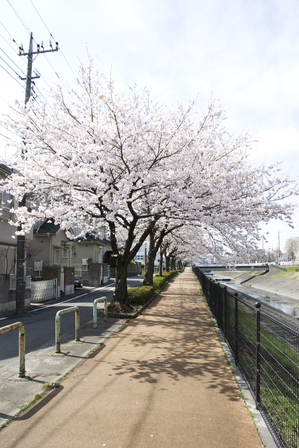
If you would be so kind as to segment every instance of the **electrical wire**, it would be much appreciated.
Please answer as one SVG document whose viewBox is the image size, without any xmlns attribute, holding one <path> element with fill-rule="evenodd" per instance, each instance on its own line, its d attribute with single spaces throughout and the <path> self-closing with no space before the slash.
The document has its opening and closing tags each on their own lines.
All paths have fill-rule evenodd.
<svg viewBox="0 0 299 448">
<path fill-rule="evenodd" d="M 9 132 L 17 136 L 19 135 L 13 131 L 12 131 L 6 126 L 1 122 L 0 121 L 0 126 L 1 126 L 7 130 Z"/>
<path fill-rule="evenodd" d="M 25 86 L 23 85 L 17 80 L 12 76 L 14 75 L 11 75 L 0 63 L 0 67 L 4 69 L 2 70 L 5 70 L 14 80 L 16 82 L 23 88 L 25 89 Z"/>
<path fill-rule="evenodd" d="M 14 43 L 19 47 L 20 45 L 18 44 L 10 33 L 5 26 L 1 20 L 0 23 L 9 35 Z"/>
<path fill-rule="evenodd" d="M 24 71 L 18 66 L 2 48 L 0 48 L 0 49 L 13 64 L 23 73 L 26 78 L 26 75 Z M 19 74 L 18 76 L 20 77 Z"/>
<path fill-rule="evenodd" d="M 0 59 L 14 72 L 22 81 L 22 77 L 9 65 L 7 61 L 0 56 Z"/>
<path fill-rule="evenodd" d="M 72 90 L 68 84 L 62 80 L 57 71 L 54 67 L 49 60 L 45 54 L 45 57 L 48 63 L 60 82 L 65 88 L 70 96 L 72 96 L 71 90 Z M 9 0 L 6 0 L 24 27 L 30 35 L 30 29 L 17 11 Z M 54 37 L 50 30 L 43 19 L 41 15 L 34 4 L 32 0 L 30 0 L 32 5 L 40 19 L 49 33 L 50 37 L 55 41 Z M 74 76 L 77 83 L 81 86 L 81 84 L 72 68 L 61 49 L 60 48 L 60 53 L 61 53 L 65 61 L 72 72 Z M 16 45 L 20 47 L 15 40 L 9 31 L 2 22 L 0 22 L 3 27 L 8 34 Z M 2 58 L 0 57 L 17 76 L 22 79 L 20 75 Z M 25 89 L 25 86 L 21 85 L 1 64 L 0 67 L 4 69 L 15 81 Z M 45 99 L 40 90 L 35 86 L 35 91 Z M 8 58 L 12 61 L 19 70 L 24 73 L 12 60 L 8 55 L 4 52 Z M 44 83 L 50 88 L 49 84 L 44 80 L 46 79 L 41 78 Z M 12 48 L 13 48 L 6 40 L 3 36 L 1 36 L 8 44 Z M 35 39 L 33 38 L 34 42 L 36 43 Z"/>
<path fill-rule="evenodd" d="M 28 27 L 19 15 L 15 9 L 12 5 L 9 0 L 7 0 L 8 3 L 11 7 L 21 22 L 25 28 L 28 33 L 30 34 L 30 29 Z"/>
<path fill-rule="evenodd" d="M 42 17 L 35 6 L 32 0 L 30 0 L 30 1 L 32 5 L 42 22 L 49 33 L 50 37 L 55 41 L 54 37 L 50 30 L 46 24 Z M 81 85 L 80 81 L 78 80 L 77 76 L 65 56 L 61 48 L 59 48 L 60 52 L 62 55 L 65 61 L 72 72 L 78 84 Z"/>
<path fill-rule="evenodd" d="M 12 139 L 8 137 L 3 134 L 0 133 L 0 137 L 1 136 L 9 140 L 13 140 Z"/>
<path fill-rule="evenodd" d="M 44 25 L 48 31 L 53 40 L 54 40 L 54 38 L 46 24 L 39 13 L 37 9 L 33 3 L 32 0 L 30 0 L 30 1 L 36 12 L 40 18 Z"/>
</svg>

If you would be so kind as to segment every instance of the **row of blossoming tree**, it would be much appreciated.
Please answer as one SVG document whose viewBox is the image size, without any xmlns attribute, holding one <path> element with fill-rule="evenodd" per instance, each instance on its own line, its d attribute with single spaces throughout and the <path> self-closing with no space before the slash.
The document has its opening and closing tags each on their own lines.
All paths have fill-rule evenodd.
<svg viewBox="0 0 299 448">
<path fill-rule="evenodd" d="M 15 106 L 13 114 L 9 117 L 8 124 L 21 138 L 16 144 L 16 154 L 13 160 L 14 172 L 6 182 L 6 189 L 20 202 L 25 197 L 30 198 L 31 208 L 19 207 L 15 212 L 15 223 L 24 232 L 28 232 L 36 221 L 52 218 L 68 231 L 75 226 L 81 229 L 81 236 L 91 233 L 96 236 L 104 222 L 109 229 L 113 254 L 116 258 L 116 277 L 115 298 L 124 306 L 128 299 L 126 277 L 127 265 L 131 262 L 144 242 L 149 238 L 149 260 L 144 283 L 152 283 L 154 257 L 163 243 L 182 253 L 185 244 L 189 251 L 216 253 L 219 259 L 247 254 L 257 246 L 259 223 L 280 218 L 290 223 L 293 209 L 283 200 L 298 191 L 292 180 L 280 176 L 278 166 L 251 166 L 248 157 L 252 142 L 250 136 L 245 134 L 235 137 L 229 134 L 224 125 L 225 113 L 215 104 L 209 104 L 205 113 L 200 118 L 194 112 L 194 103 L 184 107 L 167 108 L 153 102 L 147 89 L 138 92 L 136 86 L 123 93 L 118 92 L 113 83 L 90 66 L 80 68 L 81 85 L 66 98 L 59 87 L 49 95 L 47 100 Z"/>
</svg>

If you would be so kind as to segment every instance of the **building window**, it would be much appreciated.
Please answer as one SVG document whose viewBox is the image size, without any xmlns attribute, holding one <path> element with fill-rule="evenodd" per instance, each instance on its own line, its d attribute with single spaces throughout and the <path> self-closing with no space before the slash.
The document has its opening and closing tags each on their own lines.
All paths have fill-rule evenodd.
<svg viewBox="0 0 299 448">
<path fill-rule="evenodd" d="M 54 249 L 54 265 L 60 265 L 60 249 Z"/>
</svg>

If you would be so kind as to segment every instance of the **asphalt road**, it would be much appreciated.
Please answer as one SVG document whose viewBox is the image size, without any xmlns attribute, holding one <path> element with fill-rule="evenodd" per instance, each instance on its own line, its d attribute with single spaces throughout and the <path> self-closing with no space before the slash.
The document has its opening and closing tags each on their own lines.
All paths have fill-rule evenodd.
<svg viewBox="0 0 299 448">
<path fill-rule="evenodd" d="M 108 303 L 112 300 L 115 288 L 113 282 L 107 285 L 95 288 L 85 287 L 76 291 L 73 296 L 69 296 L 58 302 L 48 303 L 42 306 L 32 307 L 24 314 L 1 318 L 0 327 L 21 321 L 25 327 L 25 377 L 19 378 L 18 329 L 0 336 L 0 427 L 15 416 L 23 406 L 29 403 L 36 395 L 44 392 L 44 384 L 55 383 L 78 364 L 90 351 L 99 348 L 99 344 L 103 344 L 106 339 L 117 331 L 126 319 L 109 318 L 106 323 L 103 317 L 98 316 L 98 323 L 97 328 L 93 328 L 93 303 L 96 298 L 106 296 Z M 74 305 L 78 306 L 80 311 L 80 341 L 75 342 L 75 313 L 68 313 L 61 316 L 61 353 L 55 353 L 55 314 L 60 310 Z M 128 285 L 133 286 L 140 283 L 143 279 L 141 276 L 128 279 Z M 104 307 L 103 303 L 99 303 L 98 308 Z"/>
<path fill-rule="evenodd" d="M 73 306 L 78 306 L 80 311 L 80 327 L 93 319 L 93 301 L 97 298 L 106 296 L 109 304 L 111 302 L 114 291 L 114 281 L 109 284 L 97 288 L 85 287 L 76 290 L 74 295 L 58 302 L 51 303 L 35 307 L 24 314 L 0 318 L 0 327 L 6 326 L 19 321 L 23 323 L 25 327 L 25 350 L 26 354 L 47 347 L 55 347 L 55 316 L 58 311 Z M 0 335 L 0 372 L 7 359 L 18 357 L 18 330 Z M 74 338 L 75 330 L 75 320 L 74 313 L 68 313 L 61 316 L 61 344 L 62 344 Z M 128 287 L 133 286 L 140 283 L 144 278 L 139 276 L 128 279 Z M 98 303 L 98 310 L 104 307 L 103 303 Z"/>
</svg>

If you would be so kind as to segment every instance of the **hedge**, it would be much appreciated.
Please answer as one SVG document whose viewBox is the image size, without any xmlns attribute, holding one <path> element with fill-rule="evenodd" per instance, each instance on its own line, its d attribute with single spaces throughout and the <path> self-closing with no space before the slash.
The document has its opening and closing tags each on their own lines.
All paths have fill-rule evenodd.
<svg viewBox="0 0 299 448">
<path fill-rule="evenodd" d="M 139 286 L 135 286 L 128 289 L 128 293 L 129 301 L 133 304 L 142 306 L 150 300 L 153 296 L 153 295 L 161 290 L 169 280 L 179 273 L 181 271 L 172 271 L 168 272 L 163 272 L 162 276 L 155 276 L 153 279 L 153 286 L 145 286 L 143 285 Z"/>
</svg>

